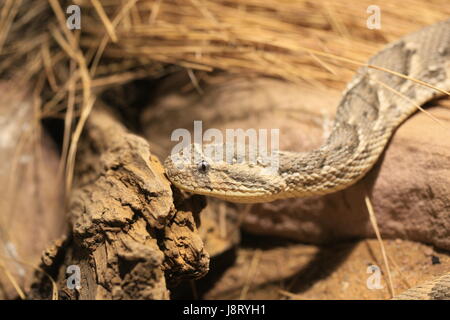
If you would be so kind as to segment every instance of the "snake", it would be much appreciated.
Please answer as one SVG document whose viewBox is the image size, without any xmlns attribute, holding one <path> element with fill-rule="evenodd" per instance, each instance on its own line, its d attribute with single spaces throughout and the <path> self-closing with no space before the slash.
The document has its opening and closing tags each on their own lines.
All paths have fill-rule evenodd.
<svg viewBox="0 0 450 320">
<path fill-rule="evenodd" d="M 347 86 L 338 105 L 331 132 L 323 145 L 316 149 L 307 152 L 277 151 L 270 154 L 277 161 L 271 162 L 258 156 L 254 162 L 235 154 L 225 160 L 214 156 L 198 143 L 190 143 L 168 157 L 164 163 L 166 175 L 173 185 L 182 190 L 196 194 L 206 195 L 233 202 L 252 203 L 268 202 L 281 199 L 322 195 L 342 190 L 359 181 L 373 167 L 386 147 L 395 130 L 422 105 L 435 98 L 449 95 L 450 87 L 450 19 L 425 27 L 390 43 L 361 66 Z M 427 283 L 410 289 L 394 298 L 401 299 L 450 299 L 450 272 Z M 210 150 L 228 150 L 221 144 L 216 142 Z M 250 145 L 245 148 L 247 153 L 258 146 Z M 277 163 L 276 170 L 272 168 L 271 163 Z"/>
</svg>

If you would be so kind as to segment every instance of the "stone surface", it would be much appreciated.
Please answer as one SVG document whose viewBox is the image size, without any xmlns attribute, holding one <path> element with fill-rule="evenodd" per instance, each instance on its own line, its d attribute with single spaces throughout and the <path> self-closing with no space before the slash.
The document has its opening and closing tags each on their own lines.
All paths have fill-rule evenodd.
<svg viewBox="0 0 450 320">
<path fill-rule="evenodd" d="M 59 158 L 58 151 L 54 143 L 42 129 L 40 122 L 35 120 L 38 115 L 34 112 L 32 94 L 26 90 L 26 86 L 3 81 L 0 84 L 0 271 L 0 299 L 13 299 L 19 296 L 11 281 L 12 278 L 23 292 L 27 292 L 31 283 L 32 274 L 37 270 L 32 268 L 38 265 L 42 251 L 54 240 L 64 234 L 66 227 L 65 217 L 63 209 L 63 194 L 58 175 Z"/>
</svg>

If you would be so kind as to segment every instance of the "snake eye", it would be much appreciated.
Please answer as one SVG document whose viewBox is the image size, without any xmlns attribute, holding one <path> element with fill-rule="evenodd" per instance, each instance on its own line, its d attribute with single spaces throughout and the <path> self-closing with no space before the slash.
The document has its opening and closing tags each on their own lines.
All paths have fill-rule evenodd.
<svg viewBox="0 0 450 320">
<path fill-rule="evenodd" d="M 209 169 L 210 166 L 209 165 L 205 160 L 200 161 L 197 167 L 198 171 L 202 173 L 206 173 Z"/>
</svg>

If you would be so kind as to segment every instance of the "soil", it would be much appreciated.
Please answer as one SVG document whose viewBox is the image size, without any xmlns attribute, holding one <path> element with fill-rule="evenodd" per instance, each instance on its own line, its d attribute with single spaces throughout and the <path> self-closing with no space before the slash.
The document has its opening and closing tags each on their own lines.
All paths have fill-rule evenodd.
<svg viewBox="0 0 450 320">
<path fill-rule="evenodd" d="M 293 242 L 287 243 L 279 239 L 246 235 L 240 248 L 234 253 L 212 258 L 210 273 L 203 279 L 197 280 L 194 285 L 184 289 L 178 298 L 231 299 L 317 299 L 321 300 L 336 299 L 361 299 L 366 300 L 391 298 L 386 269 L 380 253 L 379 242 L 373 239 L 322 246 L 306 245 Z M 387 251 L 394 291 L 397 294 L 410 287 L 431 279 L 447 271 L 450 260 L 449 254 L 426 245 L 398 239 L 382 241 Z M 367 270 L 373 265 L 380 267 L 380 289 L 368 289 L 367 282 L 373 274 Z M 235 262 L 226 262 L 225 256 Z"/>
</svg>

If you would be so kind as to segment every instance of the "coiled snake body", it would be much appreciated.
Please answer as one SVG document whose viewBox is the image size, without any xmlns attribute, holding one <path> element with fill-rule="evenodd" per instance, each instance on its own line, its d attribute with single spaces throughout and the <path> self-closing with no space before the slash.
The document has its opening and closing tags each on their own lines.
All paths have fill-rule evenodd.
<svg viewBox="0 0 450 320">
<path fill-rule="evenodd" d="M 349 83 L 338 106 L 332 131 L 324 146 L 306 153 L 281 151 L 276 154 L 278 158 L 278 169 L 274 172 L 267 169 L 267 164 L 238 161 L 218 161 L 207 156 L 198 145 L 191 145 L 165 161 L 166 173 L 173 184 L 180 188 L 194 193 L 208 195 L 235 202 L 264 202 L 293 197 L 302 197 L 329 193 L 346 188 L 361 179 L 372 167 L 379 157 L 395 129 L 424 103 L 450 90 L 450 19 L 422 29 L 390 44 L 370 59 L 367 65 L 359 69 L 353 80 Z M 421 287 L 411 289 L 397 298 L 450 298 L 450 273 Z M 412 78 L 418 79 L 442 90 L 437 90 L 425 85 L 416 83 L 406 78 L 389 73 L 380 69 L 387 69 Z"/>
</svg>

